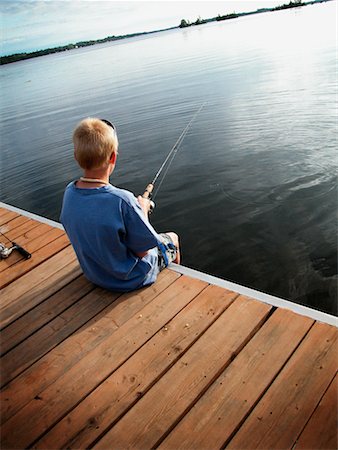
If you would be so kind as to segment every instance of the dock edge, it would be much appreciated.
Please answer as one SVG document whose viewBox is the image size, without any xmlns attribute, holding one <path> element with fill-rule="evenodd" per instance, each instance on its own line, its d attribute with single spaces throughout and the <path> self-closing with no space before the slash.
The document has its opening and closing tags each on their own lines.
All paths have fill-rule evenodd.
<svg viewBox="0 0 338 450">
<path fill-rule="evenodd" d="M 224 288 L 252 298 L 262 302 L 273 306 L 290 310 L 300 315 L 308 317 L 320 322 L 322 322 L 334 326 L 338 328 L 338 317 L 309 307 L 305 306 L 259 291 L 210 275 L 188 267 L 172 263 L 169 268 L 183 275 L 184 275 L 204 281 L 210 284 Z M 0 201 L 0 207 L 5 208 L 11 211 L 16 212 L 31 219 L 47 224 L 59 229 L 64 229 L 61 223 L 13 206 Z"/>
</svg>

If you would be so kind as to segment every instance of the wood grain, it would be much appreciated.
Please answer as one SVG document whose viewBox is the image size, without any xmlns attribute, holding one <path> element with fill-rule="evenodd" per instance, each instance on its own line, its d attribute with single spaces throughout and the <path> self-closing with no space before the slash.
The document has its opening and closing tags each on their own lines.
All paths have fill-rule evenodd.
<svg viewBox="0 0 338 450">
<path fill-rule="evenodd" d="M 200 294 L 160 330 L 146 344 L 81 403 L 58 423 L 45 437 L 36 444 L 35 448 L 44 449 L 53 447 L 62 448 L 88 448 L 96 438 L 144 395 L 182 355 L 209 327 L 229 305 L 238 294 L 223 289 L 215 286 L 210 286 Z"/>
<path fill-rule="evenodd" d="M 325 324 L 315 323 L 315 324 L 270 388 L 266 393 L 227 447 L 233 449 L 290 448 L 303 429 L 337 371 L 337 328 Z"/>
<path fill-rule="evenodd" d="M 82 275 L 62 288 L 55 294 L 51 296 L 23 315 L 11 324 L 1 331 L 1 354 L 4 354 L 22 342 L 46 324 L 50 322 L 56 317 L 68 308 L 80 298 L 80 294 L 83 295 L 94 289 L 94 286 Z"/>
<path fill-rule="evenodd" d="M 188 280 L 183 275 L 152 302 L 145 306 L 142 310 L 142 317 L 133 317 L 124 324 L 69 369 L 63 372 L 62 376 L 54 383 L 40 393 L 38 399 L 34 398 L 23 408 L 2 426 L 3 445 L 8 448 L 17 447 L 26 447 L 30 445 L 44 432 L 58 421 L 66 412 L 70 410 L 85 396 L 91 392 L 115 370 L 133 354 L 173 317 L 206 287 L 206 283 L 199 280 Z"/>
<path fill-rule="evenodd" d="M 40 264 L 44 261 L 48 259 L 69 245 L 69 239 L 64 235 L 60 236 L 48 244 L 38 249 L 30 259 L 26 260 L 22 260 L 18 262 L 14 265 L 0 273 L 0 288 L 4 287 L 24 274 Z M 59 233 L 55 232 L 55 236 Z M 26 249 L 29 251 L 29 248 Z"/>
<path fill-rule="evenodd" d="M 337 386 L 338 380 L 337 375 L 336 375 L 314 412 L 311 418 L 302 432 L 300 437 L 294 445 L 292 445 L 292 448 L 298 450 L 315 450 L 319 449 L 334 450 L 338 449 L 338 432 L 337 428 L 338 412 L 337 404 L 338 392 Z"/>
<path fill-rule="evenodd" d="M 117 448 L 154 448 L 159 440 L 168 432 L 193 405 L 250 339 L 270 311 L 270 306 L 255 301 L 241 296 L 236 299 L 232 304 L 218 319 L 184 355 L 128 413 L 108 432 L 104 436 L 93 448 L 98 449 Z"/>
<path fill-rule="evenodd" d="M 286 310 L 278 309 L 269 319 L 200 400 L 182 420 L 159 447 L 163 449 L 172 449 L 221 448 L 232 435 L 261 397 L 279 372 L 313 323 L 311 319 L 296 315 Z"/>
</svg>

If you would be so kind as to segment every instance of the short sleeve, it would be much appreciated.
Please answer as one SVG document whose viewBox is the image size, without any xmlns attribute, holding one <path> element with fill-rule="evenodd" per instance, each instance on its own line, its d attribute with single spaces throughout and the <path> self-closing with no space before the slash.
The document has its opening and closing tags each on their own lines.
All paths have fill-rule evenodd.
<svg viewBox="0 0 338 450">
<path fill-rule="evenodd" d="M 144 252 L 157 246 L 159 239 L 158 235 L 154 229 L 144 216 L 144 214 L 136 199 L 134 204 L 124 203 L 124 218 L 126 234 L 125 235 L 125 245 L 135 253 Z"/>
</svg>

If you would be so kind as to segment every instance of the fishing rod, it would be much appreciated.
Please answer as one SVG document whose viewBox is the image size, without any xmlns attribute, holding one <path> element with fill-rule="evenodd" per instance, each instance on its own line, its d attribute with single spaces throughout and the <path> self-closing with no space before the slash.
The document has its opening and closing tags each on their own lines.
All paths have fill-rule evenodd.
<svg viewBox="0 0 338 450">
<path fill-rule="evenodd" d="M 148 199 L 151 201 L 151 205 L 150 212 L 154 209 L 155 205 L 154 201 L 152 200 L 157 194 L 161 186 L 176 155 L 186 135 L 192 124 L 206 103 L 204 102 L 198 109 L 182 132 L 172 148 L 170 150 L 168 154 L 151 182 L 147 186 L 144 193 L 143 192 L 143 197 Z M 154 186 L 164 169 L 165 167 L 166 169 L 158 187 L 155 193 L 153 195 Z"/>
<path fill-rule="evenodd" d="M 31 253 L 30 253 L 22 247 L 15 242 L 8 238 L 4 233 L 0 231 L 0 234 L 11 243 L 11 247 L 6 247 L 6 245 L 2 243 L 0 243 L 0 260 L 9 257 L 11 253 L 15 250 L 17 250 L 21 255 L 27 259 L 31 258 Z"/>
</svg>

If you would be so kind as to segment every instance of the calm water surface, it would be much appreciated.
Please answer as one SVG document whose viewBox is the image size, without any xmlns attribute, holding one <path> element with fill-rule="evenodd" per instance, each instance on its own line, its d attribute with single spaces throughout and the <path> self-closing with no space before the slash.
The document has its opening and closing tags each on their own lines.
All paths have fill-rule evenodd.
<svg viewBox="0 0 338 450">
<path fill-rule="evenodd" d="M 207 102 L 190 129 L 156 197 L 157 207 L 151 219 L 158 231 L 175 230 L 181 235 L 184 265 L 287 299 L 336 314 L 337 290 L 336 214 L 337 210 L 337 168 L 335 32 L 336 2 L 259 15 L 91 47 L 7 65 L 1 68 L 2 101 L 1 106 L 1 200 L 58 221 L 64 186 L 80 174 L 72 158 L 71 133 L 77 122 L 87 116 L 105 117 L 115 122 L 118 128 L 120 143 L 119 163 L 110 182 L 139 194 L 152 178 L 185 126 L 202 103 Z"/>
</svg>

